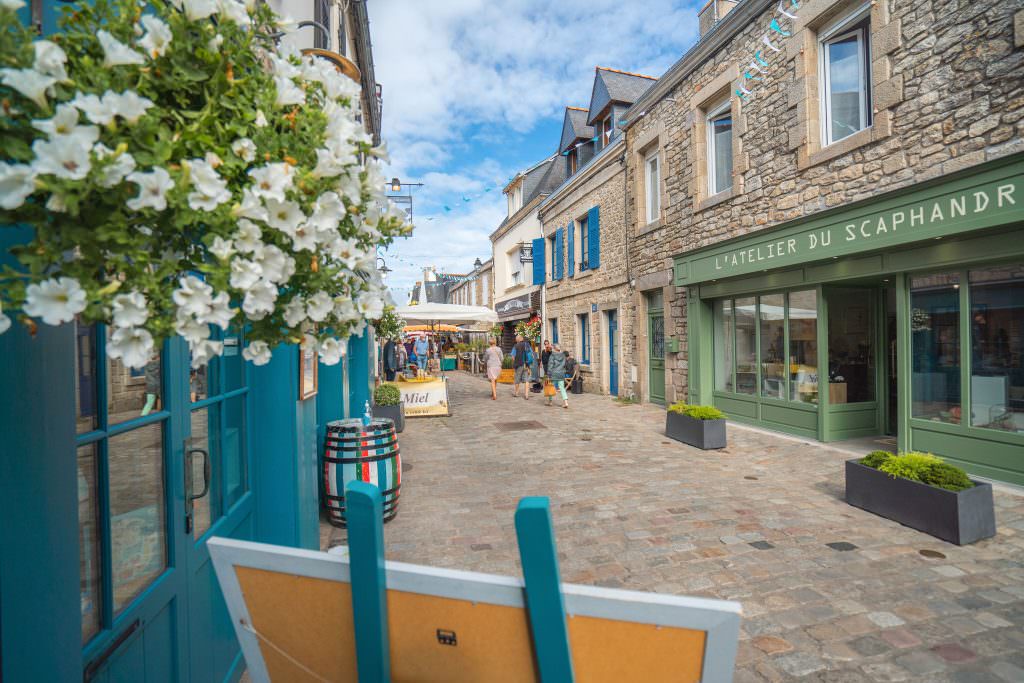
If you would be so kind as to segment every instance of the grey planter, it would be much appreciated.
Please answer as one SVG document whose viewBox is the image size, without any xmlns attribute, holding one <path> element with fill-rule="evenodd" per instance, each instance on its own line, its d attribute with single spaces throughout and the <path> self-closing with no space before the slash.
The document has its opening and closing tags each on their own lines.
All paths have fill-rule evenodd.
<svg viewBox="0 0 1024 683">
<path fill-rule="evenodd" d="M 726 419 L 708 420 L 699 420 L 680 413 L 667 411 L 665 432 L 666 436 L 704 450 L 726 448 Z"/>
<path fill-rule="evenodd" d="M 385 406 L 373 405 L 373 414 L 375 418 L 389 418 L 393 420 L 395 427 L 396 433 L 401 433 L 404 429 L 404 401 L 396 405 Z"/>
<path fill-rule="evenodd" d="M 895 478 L 885 473 L 859 463 L 857 458 L 846 461 L 846 501 L 850 504 L 957 545 L 965 545 L 996 535 L 992 488 L 990 484 L 975 482 L 975 487 L 957 492 L 947 490 L 902 478 Z"/>
</svg>

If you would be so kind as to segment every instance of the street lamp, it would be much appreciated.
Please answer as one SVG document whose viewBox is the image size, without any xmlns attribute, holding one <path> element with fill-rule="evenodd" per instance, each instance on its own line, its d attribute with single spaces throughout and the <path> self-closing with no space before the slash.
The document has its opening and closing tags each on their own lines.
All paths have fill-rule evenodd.
<svg viewBox="0 0 1024 683">
<path fill-rule="evenodd" d="M 391 271 L 392 273 L 392 269 L 388 268 L 385 261 L 383 257 L 377 255 L 377 268 L 381 273 L 383 278 L 386 278 Z"/>
<path fill-rule="evenodd" d="M 397 204 L 407 206 L 410 220 L 412 220 L 413 212 L 413 201 L 411 187 L 422 187 L 424 183 L 404 183 L 397 177 L 393 177 L 389 184 L 388 189 L 394 194 L 389 194 L 387 197 Z M 409 188 L 406 194 L 400 194 L 404 188 Z"/>
</svg>

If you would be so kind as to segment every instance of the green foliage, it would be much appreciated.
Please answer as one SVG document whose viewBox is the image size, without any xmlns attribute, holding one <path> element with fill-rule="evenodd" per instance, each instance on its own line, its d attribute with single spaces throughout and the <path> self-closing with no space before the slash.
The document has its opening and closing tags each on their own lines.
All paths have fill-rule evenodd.
<svg viewBox="0 0 1024 683">
<path fill-rule="evenodd" d="M 381 316 L 374 323 L 374 327 L 378 336 L 382 339 L 400 339 L 406 321 L 396 314 L 393 307 L 387 306 Z"/>
<path fill-rule="evenodd" d="M 958 491 L 973 487 L 973 483 L 962 469 L 945 462 L 940 458 L 930 453 L 914 452 L 907 452 L 896 455 L 883 451 L 874 451 L 860 461 L 864 465 L 877 469 L 894 477 L 904 478 L 947 490 Z"/>
<path fill-rule="evenodd" d="M 702 420 L 710 420 L 725 419 L 726 415 L 720 410 L 712 406 L 690 405 L 683 402 L 678 402 L 668 407 L 669 411 L 685 415 L 692 418 Z"/>
<path fill-rule="evenodd" d="M 504 327 L 501 323 L 497 323 L 490 329 L 490 336 L 496 338 L 499 342 L 503 336 L 504 332 Z"/>
<path fill-rule="evenodd" d="M 398 405 L 401 401 L 401 391 L 393 384 L 385 383 L 378 386 L 374 389 L 373 396 L 374 404 L 378 406 L 389 406 Z"/>
<path fill-rule="evenodd" d="M 502 369 L 512 369 L 514 364 L 514 358 L 510 355 L 505 355 L 502 360 Z"/>
<path fill-rule="evenodd" d="M 881 450 L 877 450 L 870 453 L 859 461 L 863 465 L 876 469 L 882 464 L 894 456 L 894 454 L 890 452 Z"/>
<path fill-rule="evenodd" d="M 539 343 L 541 331 L 541 324 L 539 318 L 535 318 L 528 321 L 521 321 L 515 325 L 515 333 L 524 337 L 525 340 Z"/>
</svg>

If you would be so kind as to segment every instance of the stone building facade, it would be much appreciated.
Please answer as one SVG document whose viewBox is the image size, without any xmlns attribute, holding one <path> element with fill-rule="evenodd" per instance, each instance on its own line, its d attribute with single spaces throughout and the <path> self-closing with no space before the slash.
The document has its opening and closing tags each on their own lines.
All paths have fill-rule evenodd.
<svg viewBox="0 0 1024 683">
<path fill-rule="evenodd" d="M 637 313 L 634 336 L 624 347 L 624 362 L 638 366 L 642 384 L 648 369 L 645 301 L 651 293 L 662 293 L 670 348 L 666 362 L 671 379 L 667 399 L 688 397 L 687 287 L 673 287 L 673 257 L 799 220 L 1024 151 L 1024 17 L 1021 3 L 993 0 L 965 3 L 950 0 L 853 2 L 849 0 L 806 0 L 797 7 L 774 0 L 747 0 L 730 9 L 626 114 L 627 279 L 634 285 L 621 295 Z M 829 26 L 858 11 L 868 34 L 869 125 L 829 145 L 824 129 L 822 39 Z M 731 189 L 713 193 L 709 184 L 709 123 L 714 109 L 731 117 Z M 652 188 L 646 187 L 645 161 L 654 155 L 660 160 L 657 215 L 648 214 Z M 776 19 L 780 31 L 768 28 Z"/>
</svg>

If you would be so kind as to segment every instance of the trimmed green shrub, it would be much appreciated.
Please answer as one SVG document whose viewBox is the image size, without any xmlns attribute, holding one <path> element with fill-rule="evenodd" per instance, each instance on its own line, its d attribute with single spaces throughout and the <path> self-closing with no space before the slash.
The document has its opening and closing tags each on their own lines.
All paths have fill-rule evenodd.
<svg viewBox="0 0 1024 683">
<path fill-rule="evenodd" d="M 514 358 L 510 355 L 505 355 L 502 360 L 502 369 L 512 369 L 514 365 Z"/>
<path fill-rule="evenodd" d="M 694 419 L 705 420 L 710 420 L 725 419 L 726 415 L 720 410 L 712 406 L 690 405 L 683 402 L 678 402 L 668 407 L 669 411 L 685 415 Z"/>
<path fill-rule="evenodd" d="M 863 465 L 876 469 L 878 469 L 880 465 L 894 456 L 894 454 L 890 452 L 881 450 L 877 450 L 870 453 L 859 461 Z"/>
<path fill-rule="evenodd" d="M 384 383 L 374 389 L 373 396 L 374 404 L 378 406 L 389 406 L 398 405 L 401 401 L 401 393 L 396 385 Z"/>
<path fill-rule="evenodd" d="M 914 452 L 907 452 L 896 455 L 885 451 L 875 451 L 860 459 L 860 463 L 886 473 L 893 477 L 899 477 L 952 491 L 959 491 L 975 486 L 966 473 L 960 468 L 945 462 L 940 458 L 930 453 Z"/>
</svg>

